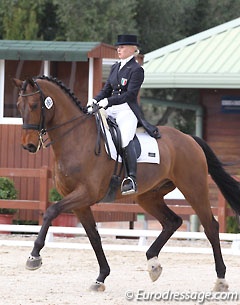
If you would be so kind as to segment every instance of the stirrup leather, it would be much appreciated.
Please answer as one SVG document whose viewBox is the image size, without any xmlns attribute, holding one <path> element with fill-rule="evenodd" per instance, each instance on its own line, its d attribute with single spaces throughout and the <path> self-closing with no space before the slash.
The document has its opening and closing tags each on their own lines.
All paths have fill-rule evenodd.
<svg viewBox="0 0 240 305">
<path fill-rule="evenodd" d="M 129 176 L 129 177 L 124 178 L 121 184 L 121 191 L 122 195 L 127 195 L 132 194 L 137 192 L 137 186 L 135 180 Z"/>
</svg>

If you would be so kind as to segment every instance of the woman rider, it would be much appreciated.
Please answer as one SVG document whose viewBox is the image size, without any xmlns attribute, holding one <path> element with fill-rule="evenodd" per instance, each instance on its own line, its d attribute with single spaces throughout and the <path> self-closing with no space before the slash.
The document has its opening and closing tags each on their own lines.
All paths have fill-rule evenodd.
<svg viewBox="0 0 240 305">
<path fill-rule="evenodd" d="M 144 80 L 144 71 L 135 58 L 139 53 L 138 44 L 136 35 L 118 35 L 118 40 L 116 44 L 118 56 L 120 60 L 112 66 L 109 76 L 103 88 L 94 98 L 94 99 L 88 102 L 89 111 L 90 113 L 93 103 L 97 103 L 100 108 L 105 108 L 108 115 L 115 118 L 120 130 L 121 134 L 123 158 L 127 172 L 127 176 L 122 183 L 122 195 L 127 195 L 137 192 L 136 174 L 137 170 L 137 158 L 133 139 L 135 135 L 137 126 L 143 126 L 152 137 L 161 138 L 157 127 L 153 126 L 144 119 L 137 100 L 140 88 Z"/>
</svg>

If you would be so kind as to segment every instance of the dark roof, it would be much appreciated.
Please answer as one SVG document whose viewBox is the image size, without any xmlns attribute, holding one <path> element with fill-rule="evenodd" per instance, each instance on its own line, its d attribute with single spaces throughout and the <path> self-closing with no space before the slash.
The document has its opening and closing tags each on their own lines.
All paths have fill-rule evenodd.
<svg viewBox="0 0 240 305">
<path fill-rule="evenodd" d="M 57 41 L 39 41 L 17 40 L 0 40 L 0 59 L 13 60 L 38 60 L 61 61 L 88 61 L 88 52 L 101 43 L 99 42 L 79 42 Z"/>
</svg>

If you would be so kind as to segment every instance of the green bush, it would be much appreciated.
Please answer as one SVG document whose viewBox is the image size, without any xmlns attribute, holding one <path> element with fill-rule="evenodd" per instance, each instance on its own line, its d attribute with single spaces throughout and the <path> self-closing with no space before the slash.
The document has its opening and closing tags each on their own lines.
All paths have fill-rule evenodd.
<svg viewBox="0 0 240 305">
<path fill-rule="evenodd" d="M 2 177 L 0 177 L 0 199 L 8 199 L 12 200 L 17 198 L 17 190 L 15 189 L 14 182 L 8 178 Z M 0 208 L 0 214 L 12 214 L 16 213 L 17 210 L 14 209 Z"/>
<path fill-rule="evenodd" d="M 49 201 L 51 202 L 55 202 L 59 201 L 64 197 L 60 194 L 59 194 L 56 188 L 52 188 L 51 190 L 50 188 L 49 197 Z"/>
<path fill-rule="evenodd" d="M 226 229 L 227 233 L 240 233 L 240 230 L 238 222 L 236 218 L 236 216 L 231 216 L 227 217 L 227 225 L 226 223 L 227 228 Z"/>
</svg>

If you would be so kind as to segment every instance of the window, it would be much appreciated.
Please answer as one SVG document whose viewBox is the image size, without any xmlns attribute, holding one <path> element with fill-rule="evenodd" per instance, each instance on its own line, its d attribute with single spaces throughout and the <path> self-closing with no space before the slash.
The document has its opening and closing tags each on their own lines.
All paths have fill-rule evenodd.
<svg viewBox="0 0 240 305">
<path fill-rule="evenodd" d="M 44 66 L 44 62 L 40 61 L 25 61 L 21 60 L 17 61 L 13 60 L 1 60 L 0 67 L 0 77 L 1 81 L 0 86 L 1 86 L 0 91 L 0 99 L 1 97 L 0 104 L 1 107 L 0 112 L 0 122 L 8 124 L 21 124 L 21 120 L 16 105 L 18 94 L 18 89 L 13 85 L 12 78 L 16 78 L 24 80 L 28 77 L 32 77 L 43 74 Z"/>
</svg>

